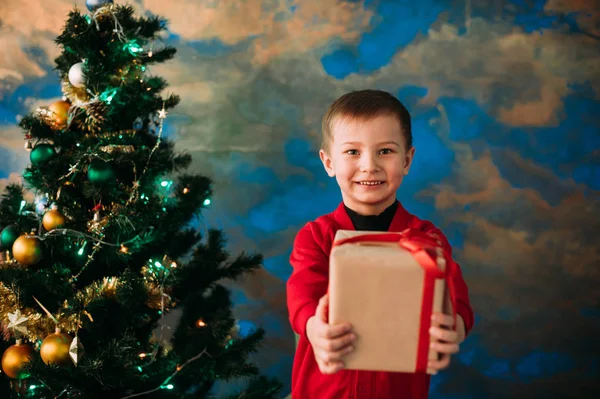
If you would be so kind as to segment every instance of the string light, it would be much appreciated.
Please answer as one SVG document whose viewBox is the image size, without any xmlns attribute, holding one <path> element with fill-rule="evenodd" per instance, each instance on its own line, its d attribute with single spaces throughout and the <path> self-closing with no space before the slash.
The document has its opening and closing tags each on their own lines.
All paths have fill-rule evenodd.
<svg viewBox="0 0 600 399">
<path fill-rule="evenodd" d="M 198 319 L 196 322 L 196 326 L 200 328 L 203 327 L 205 327 L 207 325 L 202 319 Z"/>
<path fill-rule="evenodd" d="M 162 136 L 164 123 L 164 119 L 166 118 L 167 112 L 165 109 L 165 102 L 163 102 L 162 109 L 158 113 L 160 121 L 159 125 L 159 129 L 156 142 L 151 151 L 145 166 L 139 179 L 136 177 L 135 181 L 139 181 L 142 177 L 143 178 L 149 168 L 150 162 L 154 153 L 158 148 L 162 140 Z M 135 186 L 126 204 L 127 206 L 132 202 L 137 199 L 138 191 L 138 186 L 133 185 Z"/>
<path fill-rule="evenodd" d="M 163 389 L 172 390 L 176 387 L 168 382 L 181 370 L 190 363 L 196 360 L 205 354 L 209 355 L 205 350 L 187 361 L 182 365 L 177 365 L 175 373 L 168 377 L 157 389 Z M 99 248 L 101 243 L 103 244 L 115 246 L 119 245 L 107 243 L 85 234 L 73 230 L 65 229 L 55 230 L 56 234 L 62 233 L 63 236 L 68 232 L 78 236 L 85 236 L 97 242 L 94 249 L 95 251 Z M 134 41 L 124 44 L 125 49 L 135 56 L 144 51 L 144 49 Z M 116 89 L 107 90 L 98 97 L 109 105 L 119 91 Z M 157 113 L 161 121 L 160 131 L 157 142 L 150 155 L 151 156 L 158 147 L 161 140 L 162 128 L 162 119 L 165 119 L 167 115 L 163 105 L 163 109 Z M 84 241 L 82 245 L 77 252 L 78 256 L 83 256 L 88 241 Z M 128 253 L 129 251 L 125 245 L 120 244 L 119 251 L 123 253 Z M 164 181 L 160 183 L 162 187 L 170 187 L 173 181 Z M 198 327 L 205 327 L 207 324 L 202 320 L 197 320 Z M 85 14 L 85 18 L 88 24 L 92 23 L 91 17 Z M 157 261 L 153 264 L 158 268 L 166 267 Z M 41 386 L 32 385 L 28 388 L 33 391 Z M 139 356 L 141 359 L 145 358 L 149 355 L 145 353 L 140 353 Z M 211 199 L 206 199 L 203 204 L 207 206 L 211 203 Z M 182 190 L 185 195 L 191 191 L 187 187 Z M 20 213 L 26 205 L 26 201 L 22 201 Z M 176 268 L 178 263 L 172 262 L 170 265 L 171 268 Z M 128 398 L 141 395 L 142 394 L 136 394 L 125 397 Z M 142 367 L 138 365 L 137 369 L 142 373 Z M 152 57 L 153 54 L 151 50 L 147 56 Z M 99 13 L 95 13 L 94 18 L 95 21 Z M 123 31 L 120 29 L 114 29 L 118 33 Z M 141 67 L 141 71 L 145 71 L 145 67 Z M 128 241 L 133 241 L 140 238 L 138 236 L 133 240 Z M 90 262 L 93 257 L 93 255 L 90 255 Z M 146 165 L 147 170 L 150 159 Z M 115 19 L 115 24 L 119 23 Z M 77 143 L 78 148 L 81 145 Z M 145 197 L 142 193 L 142 199 Z M 139 82 L 143 82 L 142 78 Z M 121 134 L 119 138 L 123 137 Z M 72 170 L 75 172 L 78 170 Z M 47 234 L 49 237 L 51 234 Z"/>
<path fill-rule="evenodd" d="M 81 248 L 78 250 L 77 254 L 80 256 L 82 256 L 84 252 L 84 250 L 87 244 L 87 241 L 85 241 Z"/>
<path fill-rule="evenodd" d="M 172 390 L 176 387 L 167 381 L 171 379 L 188 364 L 196 360 L 206 353 L 209 356 L 205 349 L 199 354 L 190 359 L 182 365 L 177 365 L 176 372 L 164 381 L 159 388 L 162 389 Z M 99 248 L 101 243 L 103 244 L 117 246 L 118 244 L 113 244 L 107 243 L 85 234 L 73 230 L 65 229 L 62 229 L 55 231 L 56 235 L 60 233 L 65 236 L 67 232 L 79 237 L 84 236 L 89 238 L 97 242 L 94 249 L 95 251 Z M 98 97 L 109 105 L 118 92 L 117 88 L 116 89 L 108 90 Z M 125 43 L 126 49 L 134 56 L 144 51 L 144 49 L 135 42 Z M 83 256 L 88 242 L 85 240 L 77 252 L 78 256 Z M 164 109 L 164 104 L 163 109 L 158 113 L 161 120 L 166 118 L 167 113 Z M 124 245 L 120 244 L 119 251 L 123 253 L 129 253 L 129 249 Z M 171 181 L 164 181 L 160 183 L 162 187 L 169 187 L 174 183 Z M 157 142 L 150 155 L 157 149 L 161 139 L 161 135 L 160 133 Z M 32 391 L 44 385 L 32 385 L 28 388 Z M 92 18 L 85 14 L 85 18 L 88 24 L 92 24 Z M 207 324 L 203 321 L 199 319 L 198 323 L 200 327 L 205 327 Z M 165 267 L 158 261 L 153 264 L 158 268 L 162 268 Z M 145 358 L 149 355 L 145 353 L 139 353 L 140 358 Z M 170 267 L 174 268 L 178 267 L 176 262 L 171 262 Z M 26 205 L 26 201 L 22 201 L 20 213 Z M 183 191 L 184 194 L 190 193 L 190 189 L 186 187 Z M 210 199 L 204 201 L 205 207 L 211 203 Z M 140 373 L 143 370 L 141 366 L 136 367 Z M 153 54 L 151 50 L 147 56 L 152 57 Z M 127 396 L 127 398 L 141 395 L 139 394 Z M 141 67 L 141 71 L 145 71 L 145 67 Z M 160 128 L 162 134 L 162 120 Z M 94 255 L 90 255 L 90 262 Z M 100 14 L 96 13 L 94 19 Z M 122 139 L 123 135 L 119 135 L 119 138 Z M 73 172 L 77 172 L 78 171 L 73 168 Z M 77 147 L 79 147 L 80 143 L 77 143 Z M 59 396 L 66 391 L 65 389 Z M 142 78 L 139 82 L 143 82 Z M 115 21 L 116 25 L 119 22 Z M 146 163 L 146 168 L 149 166 Z M 143 193 L 141 198 L 144 198 Z M 139 237 L 134 238 L 139 240 Z M 49 237 L 51 234 L 47 234 Z"/>
<path fill-rule="evenodd" d="M 115 8 L 113 4 L 109 4 L 109 5 L 99 8 L 94 12 L 93 17 L 95 24 L 97 30 L 100 31 L 99 21 L 100 17 L 107 15 L 111 15 L 114 22 L 114 26 L 113 31 L 117 36 L 120 41 L 125 43 L 127 39 L 124 33 L 123 27 L 121 25 L 116 15 Z"/>
<path fill-rule="evenodd" d="M 189 364 L 200 358 L 205 355 L 211 357 L 206 348 L 204 350 L 195 356 L 189 359 L 181 366 L 177 366 L 175 371 L 168 377 L 163 382 L 159 387 L 143 392 L 134 394 L 120 398 L 121 399 L 128 399 L 145 395 L 155 392 L 161 389 L 172 389 L 175 387 L 169 383 L 179 372 Z"/>
<path fill-rule="evenodd" d="M 71 282 L 77 281 L 80 275 L 84 272 L 94 259 L 95 255 L 99 251 L 102 244 L 102 243 L 99 239 L 94 245 L 91 254 L 88 255 L 88 258 L 86 262 L 83 267 L 79 270 L 79 272 L 71 277 L 68 281 Z M 56 229 L 51 232 L 58 230 Z"/>
<path fill-rule="evenodd" d="M 207 206 L 211 204 L 211 200 L 207 198 L 203 203 L 204 206 Z"/>
<path fill-rule="evenodd" d="M 139 53 L 143 52 L 143 49 L 135 40 L 128 43 L 123 46 L 123 49 L 129 51 L 130 54 L 135 56 Z"/>
<path fill-rule="evenodd" d="M 104 92 L 99 96 L 100 99 L 108 104 L 110 104 L 116 94 L 117 94 L 118 90 L 119 89 L 113 88 L 115 89 L 111 89 L 107 90 Z"/>
</svg>

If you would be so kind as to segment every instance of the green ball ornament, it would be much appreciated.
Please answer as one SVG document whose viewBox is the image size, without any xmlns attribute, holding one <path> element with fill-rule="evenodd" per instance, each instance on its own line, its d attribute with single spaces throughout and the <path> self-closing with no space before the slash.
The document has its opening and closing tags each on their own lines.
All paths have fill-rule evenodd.
<svg viewBox="0 0 600 399">
<path fill-rule="evenodd" d="M 91 164 L 88 168 L 88 172 L 87 173 L 89 181 L 94 184 L 104 184 L 109 182 L 114 179 L 115 175 L 113 168 L 110 164 L 102 161 L 96 161 Z"/>
<path fill-rule="evenodd" d="M 53 146 L 44 142 L 43 144 L 36 145 L 33 149 L 30 154 L 30 160 L 32 164 L 38 166 L 46 163 L 52 159 L 56 156 L 56 152 Z"/>
<path fill-rule="evenodd" d="M 6 249 L 11 248 L 16 240 L 20 235 L 15 225 L 9 225 L 3 229 L 0 235 L 0 241 L 1 247 Z"/>
</svg>

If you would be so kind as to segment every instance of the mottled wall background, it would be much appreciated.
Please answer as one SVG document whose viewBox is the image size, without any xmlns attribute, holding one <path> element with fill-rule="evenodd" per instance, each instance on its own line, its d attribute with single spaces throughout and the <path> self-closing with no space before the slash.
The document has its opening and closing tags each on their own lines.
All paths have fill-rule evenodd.
<svg viewBox="0 0 600 399">
<path fill-rule="evenodd" d="M 225 229 L 231 251 L 261 251 L 265 257 L 265 270 L 232 289 L 242 329 L 262 325 L 270 338 L 257 358 L 265 371 L 289 383 L 294 344 L 285 306 L 285 282 L 291 271 L 287 260 L 295 233 L 307 221 L 332 210 L 341 199 L 335 182 L 326 176 L 317 157 L 320 119 L 328 104 L 347 90 L 381 87 L 398 95 L 414 115 L 416 162 L 398 195 L 408 210 L 437 224 L 448 235 L 466 277 L 477 319 L 476 326 L 449 370 L 432 378 L 432 397 L 597 397 L 600 347 L 600 252 L 599 248 L 600 208 L 600 14 L 598 0 L 418 0 L 351 1 L 347 0 L 132 0 L 141 12 L 152 12 L 170 19 L 170 34 L 164 41 L 179 48 L 178 58 L 166 66 L 152 68 L 149 73 L 164 76 L 184 101 L 167 119 L 167 134 L 194 157 L 194 168 L 216 179 L 216 195 L 202 225 Z M 28 160 L 17 124 L 19 117 L 62 96 L 52 61 L 59 51 L 53 42 L 73 4 L 85 10 L 84 0 L 2 0 L 0 12 L 0 182 L 17 181 Z"/>
</svg>

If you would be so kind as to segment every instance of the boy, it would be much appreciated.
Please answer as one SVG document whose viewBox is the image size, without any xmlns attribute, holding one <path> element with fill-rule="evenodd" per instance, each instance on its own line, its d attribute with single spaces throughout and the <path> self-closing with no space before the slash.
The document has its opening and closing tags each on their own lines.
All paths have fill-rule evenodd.
<svg viewBox="0 0 600 399">
<path fill-rule="evenodd" d="M 292 399 L 372 399 L 427 398 L 430 378 L 426 373 L 400 373 L 344 370 L 343 356 L 353 351 L 354 334 L 349 324 L 327 325 L 329 255 L 335 234 L 338 229 L 373 230 L 399 232 L 408 227 L 438 234 L 449 250 L 449 243 L 435 226 L 408 213 L 395 198 L 404 176 L 408 174 L 415 151 L 412 144 L 411 121 L 409 113 L 398 99 L 386 92 L 375 90 L 364 90 L 345 94 L 333 103 L 324 117 L 322 126 L 323 138 L 320 157 L 328 175 L 335 178 L 340 187 L 343 201 L 333 213 L 322 216 L 304 226 L 296 237 L 290 260 L 293 271 L 287 283 L 287 298 L 290 321 L 293 329 L 299 336 L 292 374 Z M 431 346 L 442 354 L 441 359 L 429 362 L 428 367 L 438 370 L 448 367 L 451 354 L 455 354 L 474 322 L 466 285 L 457 264 L 457 273 L 453 277 L 457 299 L 457 328 L 454 332 L 452 315 L 433 313 L 430 333 L 436 340 Z"/>
</svg>

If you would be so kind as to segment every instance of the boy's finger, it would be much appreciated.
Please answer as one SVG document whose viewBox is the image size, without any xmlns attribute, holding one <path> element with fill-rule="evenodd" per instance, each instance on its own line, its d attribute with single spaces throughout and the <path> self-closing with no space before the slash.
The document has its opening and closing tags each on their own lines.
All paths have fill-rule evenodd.
<svg viewBox="0 0 600 399">
<path fill-rule="evenodd" d="M 455 354 L 459 352 L 459 345 L 455 343 L 432 342 L 430 345 L 431 348 L 436 351 L 443 354 Z"/>
<path fill-rule="evenodd" d="M 438 327 L 432 326 L 429 331 L 431 336 L 445 342 L 450 343 L 456 343 L 458 340 L 458 333 L 452 330 L 445 329 Z"/>
<path fill-rule="evenodd" d="M 438 325 L 444 326 L 450 328 L 454 327 L 454 320 L 453 316 L 438 312 L 432 314 L 431 319 L 434 322 Z"/>
<path fill-rule="evenodd" d="M 344 363 L 342 362 L 324 362 L 320 367 L 322 373 L 325 374 L 334 374 L 343 369 L 344 367 Z"/>
<path fill-rule="evenodd" d="M 327 316 L 326 309 L 328 305 L 328 294 L 325 294 L 319 301 L 316 311 L 315 315 L 317 318 L 319 320 L 326 323 L 327 321 Z"/>
<path fill-rule="evenodd" d="M 353 333 L 344 333 L 338 337 L 330 339 L 327 339 L 325 345 L 327 350 L 332 352 L 339 351 L 345 348 L 350 345 L 355 341 L 356 337 Z"/>
<path fill-rule="evenodd" d="M 445 354 L 441 356 L 439 360 L 430 360 L 428 363 L 428 368 L 434 369 L 436 370 L 440 370 L 444 369 L 448 367 L 450 363 L 451 356 L 447 354 Z"/>
<path fill-rule="evenodd" d="M 353 346 L 348 346 L 338 351 L 330 351 L 323 347 L 318 349 L 318 356 L 321 361 L 330 363 L 342 361 L 343 357 L 345 356 L 354 350 Z"/>
<path fill-rule="evenodd" d="M 352 328 L 350 323 L 340 323 L 342 324 L 331 325 L 333 326 L 327 325 L 323 332 L 323 337 L 329 339 L 337 338 L 342 336 L 350 332 Z"/>
</svg>

